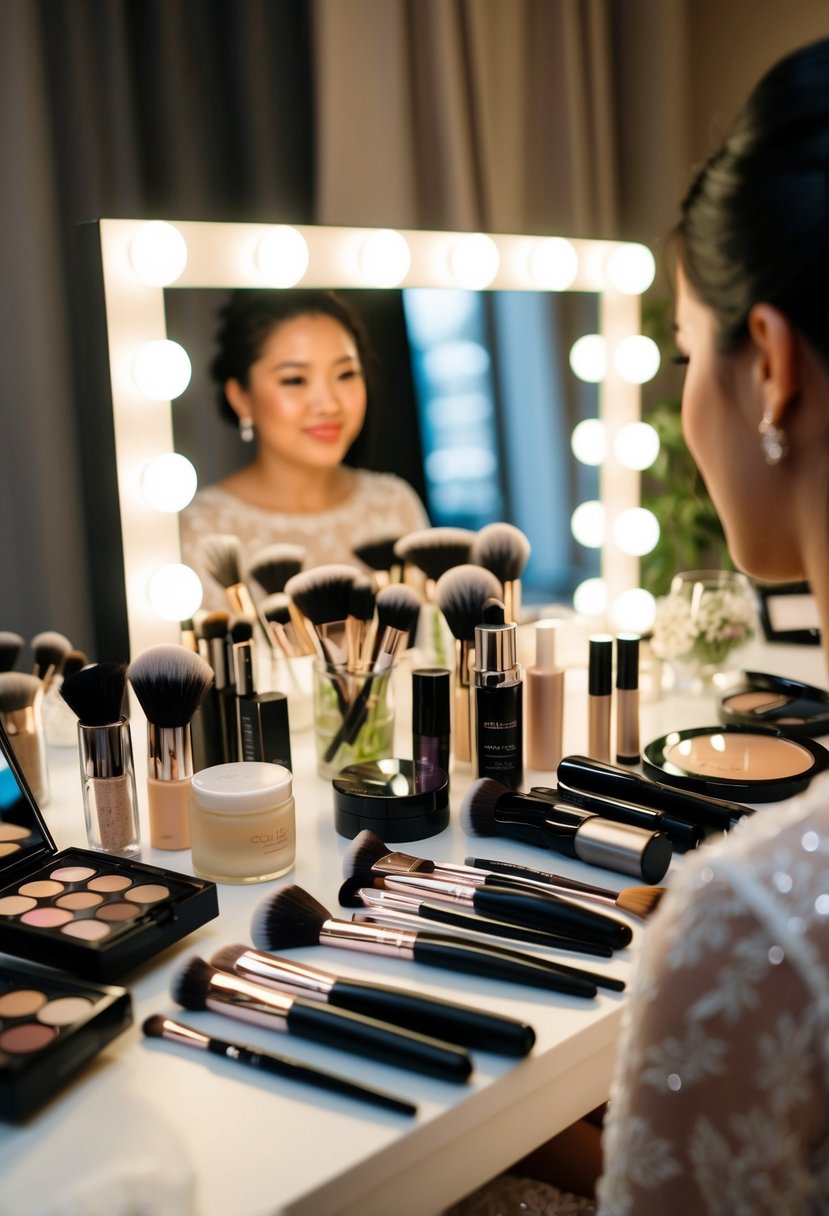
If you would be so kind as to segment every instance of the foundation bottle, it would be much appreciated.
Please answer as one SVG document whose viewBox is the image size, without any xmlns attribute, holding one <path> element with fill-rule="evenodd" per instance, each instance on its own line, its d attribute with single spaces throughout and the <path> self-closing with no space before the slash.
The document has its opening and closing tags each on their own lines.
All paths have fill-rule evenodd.
<svg viewBox="0 0 829 1216">
<path fill-rule="evenodd" d="M 528 767 L 532 770 L 554 772 L 562 757 L 564 688 L 565 674 L 563 669 L 556 667 L 555 640 L 559 621 L 545 619 L 537 622 L 535 628 L 536 658 L 535 666 L 528 668 L 525 675 L 527 730 L 526 758 Z"/>
</svg>

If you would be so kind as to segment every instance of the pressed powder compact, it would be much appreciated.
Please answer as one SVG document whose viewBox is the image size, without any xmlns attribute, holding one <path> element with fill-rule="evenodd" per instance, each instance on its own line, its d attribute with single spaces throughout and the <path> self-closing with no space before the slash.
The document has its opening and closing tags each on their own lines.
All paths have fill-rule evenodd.
<svg viewBox="0 0 829 1216">
<path fill-rule="evenodd" d="M 58 852 L 38 808 L 20 772 L 4 732 L 0 728 L 0 951 L 91 979 L 105 981 L 114 980 L 218 915 L 217 889 L 212 882 L 97 851 L 71 847 Z"/>
<path fill-rule="evenodd" d="M 414 761 L 387 757 L 378 761 L 352 765 L 341 770 L 333 781 L 336 832 L 352 839 L 362 830 L 369 829 L 384 840 L 395 842 L 418 840 L 433 836 L 445 829 L 449 822 L 449 778 L 443 770 L 435 767 L 426 779 L 417 769 Z"/>
<path fill-rule="evenodd" d="M 829 733 L 829 692 L 793 679 L 746 670 L 740 684 L 725 691 L 719 702 L 719 718 L 723 723 L 756 726 L 772 726 L 788 737 L 816 736 Z"/>
<path fill-rule="evenodd" d="M 667 784 L 686 787 L 697 792 L 754 803 L 782 800 L 797 794 L 829 763 L 829 752 L 820 744 L 808 738 L 789 739 L 779 729 L 726 725 L 702 727 L 669 733 L 649 743 L 643 752 L 643 766 L 646 774 Z"/>
<path fill-rule="evenodd" d="M 0 965 L 0 1120 L 20 1121 L 56 1093 L 64 1081 L 132 1023 L 130 994 L 121 987 L 102 987 L 22 964 Z"/>
</svg>

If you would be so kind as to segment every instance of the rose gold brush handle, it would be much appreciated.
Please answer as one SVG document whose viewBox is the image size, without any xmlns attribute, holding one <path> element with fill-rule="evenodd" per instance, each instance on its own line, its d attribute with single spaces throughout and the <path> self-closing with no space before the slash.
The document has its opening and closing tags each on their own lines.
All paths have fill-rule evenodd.
<svg viewBox="0 0 829 1216">
<path fill-rule="evenodd" d="M 452 745 L 453 755 L 457 763 L 470 764 L 472 757 L 471 683 L 469 669 L 471 655 L 470 643 L 456 639 L 456 666 L 453 676 L 453 702 Z"/>
</svg>

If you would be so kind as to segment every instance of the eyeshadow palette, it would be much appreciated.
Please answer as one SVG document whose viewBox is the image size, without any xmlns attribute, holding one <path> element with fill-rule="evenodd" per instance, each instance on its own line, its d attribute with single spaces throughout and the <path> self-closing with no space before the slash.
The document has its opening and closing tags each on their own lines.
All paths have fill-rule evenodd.
<svg viewBox="0 0 829 1216">
<path fill-rule="evenodd" d="M 0 725 L 0 951 L 64 970 L 89 979 L 105 981 L 116 979 L 219 914 L 215 883 L 135 861 L 78 847 L 57 851 Z"/>
<path fill-rule="evenodd" d="M 103 1047 L 132 1023 L 130 994 L 121 987 L 102 987 L 20 964 L 0 964 L 0 1120 L 20 1121 L 56 1093 L 60 1086 Z"/>
<path fill-rule="evenodd" d="M 718 716 L 722 722 L 746 725 L 773 726 L 788 737 L 817 736 L 829 733 L 829 691 L 796 680 L 754 671 L 744 671 L 741 683 L 726 690 L 719 701 Z"/>
</svg>

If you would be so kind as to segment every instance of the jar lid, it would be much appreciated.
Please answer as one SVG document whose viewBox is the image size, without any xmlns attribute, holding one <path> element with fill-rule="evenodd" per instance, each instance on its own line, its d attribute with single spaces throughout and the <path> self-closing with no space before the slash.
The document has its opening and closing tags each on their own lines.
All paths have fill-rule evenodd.
<svg viewBox="0 0 829 1216">
<path fill-rule="evenodd" d="M 420 840 L 437 834 L 445 829 L 449 822 L 449 778 L 441 769 L 434 769 L 425 780 L 421 778 L 413 761 L 407 759 L 385 758 L 377 761 L 357 764 L 342 769 L 333 780 L 336 832 L 352 840 L 362 829 L 370 829 L 386 841 L 395 842 Z"/>
<path fill-rule="evenodd" d="M 290 770 L 281 765 L 265 762 L 235 762 L 208 767 L 199 771 L 191 777 L 191 790 L 200 807 L 208 811 L 226 814 L 255 812 L 270 809 L 276 803 L 286 800 L 292 794 L 292 776 Z"/>
</svg>

